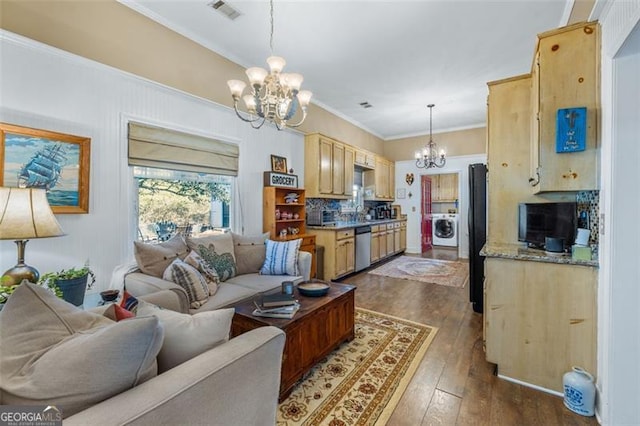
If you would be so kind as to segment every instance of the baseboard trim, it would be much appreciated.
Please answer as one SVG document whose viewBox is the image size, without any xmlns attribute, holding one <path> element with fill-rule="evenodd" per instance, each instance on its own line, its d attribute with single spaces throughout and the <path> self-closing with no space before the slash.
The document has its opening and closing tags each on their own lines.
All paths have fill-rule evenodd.
<svg viewBox="0 0 640 426">
<path fill-rule="evenodd" d="M 564 394 L 560 392 L 549 389 L 516 379 L 506 376 L 499 374 L 497 376 L 502 379 L 531 388 L 547 393 L 564 398 Z"/>
</svg>

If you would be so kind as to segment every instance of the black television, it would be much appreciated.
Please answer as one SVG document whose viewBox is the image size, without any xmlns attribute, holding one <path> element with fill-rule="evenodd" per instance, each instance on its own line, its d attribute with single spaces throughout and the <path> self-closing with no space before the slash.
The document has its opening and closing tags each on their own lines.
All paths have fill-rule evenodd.
<svg viewBox="0 0 640 426">
<path fill-rule="evenodd" d="M 549 202 L 545 203 L 519 203 L 518 238 L 519 242 L 526 242 L 529 247 L 543 249 L 545 244 L 545 237 L 561 238 L 564 239 L 564 249 L 567 250 L 574 244 L 577 224 L 577 202 Z"/>
</svg>

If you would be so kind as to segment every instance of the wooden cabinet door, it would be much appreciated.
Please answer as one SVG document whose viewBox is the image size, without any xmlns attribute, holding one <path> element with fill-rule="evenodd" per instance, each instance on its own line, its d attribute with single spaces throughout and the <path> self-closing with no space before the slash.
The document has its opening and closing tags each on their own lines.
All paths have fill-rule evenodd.
<svg viewBox="0 0 640 426">
<path fill-rule="evenodd" d="M 386 229 L 380 231 L 379 238 L 379 260 L 380 260 L 384 259 L 387 255 L 387 246 Z"/>
<path fill-rule="evenodd" d="M 398 228 L 394 228 L 393 234 L 394 242 L 394 248 L 393 252 L 396 253 L 400 251 L 401 251 L 401 230 L 398 226 Z"/>
<path fill-rule="evenodd" d="M 395 162 L 391 162 L 389 163 L 388 184 L 388 199 L 390 200 L 394 200 L 395 198 Z"/>
<path fill-rule="evenodd" d="M 379 249 L 379 238 L 380 236 L 378 232 L 374 232 L 376 233 L 372 233 L 371 242 L 371 246 L 370 257 L 371 263 L 377 262 L 380 258 Z"/>
<path fill-rule="evenodd" d="M 319 145 L 320 143 L 319 174 L 319 193 L 324 194 L 332 194 L 333 190 L 333 163 L 332 159 L 333 153 L 333 142 L 324 138 L 320 138 Z"/>
<path fill-rule="evenodd" d="M 336 242 L 335 257 L 335 269 L 333 277 L 338 277 L 343 275 L 347 273 L 347 253 L 348 249 L 346 240 Z"/>
<path fill-rule="evenodd" d="M 388 198 L 389 186 L 388 187 L 389 164 L 387 160 L 381 157 L 376 157 L 375 180 L 375 187 L 376 199 L 384 199 Z"/>
<path fill-rule="evenodd" d="M 406 222 L 402 222 L 401 224 L 400 233 L 400 249 L 401 251 L 405 251 L 407 247 L 407 237 Z"/>
<path fill-rule="evenodd" d="M 538 82 L 539 104 L 537 109 L 539 121 L 539 184 L 534 187 L 535 192 L 595 190 L 600 187 L 597 170 L 598 146 L 597 124 L 599 112 L 600 81 L 600 32 L 598 23 L 583 23 L 540 35 L 538 45 L 539 59 Z M 557 153 L 556 148 L 557 110 L 571 107 L 586 107 L 586 149 L 582 151 L 563 153 Z"/>
<path fill-rule="evenodd" d="M 430 188 L 431 194 L 431 202 L 440 202 L 441 200 L 440 185 L 439 187 L 440 181 L 440 175 L 436 174 L 432 175 L 428 175 L 431 180 L 431 184 Z"/>
<path fill-rule="evenodd" d="M 345 241 L 346 268 L 346 273 L 350 273 L 355 271 L 355 239 L 350 239 Z"/>
<path fill-rule="evenodd" d="M 386 252 L 387 256 L 393 254 L 394 250 L 394 232 L 392 229 L 386 231 Z"/>
<path fill-rule="evenodd" d="M 449 174 L 444 174 L 438 175 L 438 187 L 439 201 L 454 202 L 458 197 L 457 193 L 458 191 L 458 173 L 451 173 Z"/>
<path fill-rule="evenodd" d="M 354 158 L 355 152 L 352 147 L 344 146 L 344 189 L 343 193 L 348 196 L 351 196 L 353 193 L 354 177 Z"/>
<path fill-rule="evenodd" d="M 335 195 L 345 195 L 345 181 L 344 176 L 345 170 L 345 149 L 344 145 L 340 144 L 334 142 L 332 149 L 333 156 L 332 161 L 333 161 L 332 165 L 333 181 L 332 179 L 333 193 Z"/>
</svg>

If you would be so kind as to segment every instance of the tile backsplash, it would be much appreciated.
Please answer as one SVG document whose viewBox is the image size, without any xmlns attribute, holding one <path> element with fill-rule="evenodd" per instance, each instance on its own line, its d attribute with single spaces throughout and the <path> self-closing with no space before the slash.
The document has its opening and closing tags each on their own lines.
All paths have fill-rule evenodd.
<svg viewBox="0 0 640 426">
<path fill-rule="evenodd" d="M 580 223 L 581 213 L 586 212 L 588 223 L 587 225 L 590 230 L 590 245 L 597 246 L 599 242 L 599 190 L 593 190 L 591 191 L 578 191 L 576 198 L 578 209 L 579 224 Z"/>
</svg>

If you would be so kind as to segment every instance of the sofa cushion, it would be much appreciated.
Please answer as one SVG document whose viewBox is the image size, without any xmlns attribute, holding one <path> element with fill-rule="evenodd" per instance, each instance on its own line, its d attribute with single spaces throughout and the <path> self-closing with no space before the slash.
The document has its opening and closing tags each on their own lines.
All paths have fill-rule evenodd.
<svg viewBox="0 0 640 426">
<path fill-rule="evenodd" d="M 260 274 L 267 275 L 289 275 L 296 276 L 299 274 L 297 262 L 298 254 L 302 239 L 296 239 L 287 241 L 279 241 L 267 240 L 266 245 L 266 256 L 265 261 L 260 271 Z"/>
<path fill-rule="evenodd" d="M 150 244 L 134 241 L 134 253 L 138 266 L 143 273 L 161 278 L 167 267 L 177 258 L 183 259 L 188 254 L 188 247 L 181 235 L 177 235 L 165 242 L 156 244 Z"/>
<path fill-rule="evenodd" d="M 0 351 L 0 381 L 2 388 L 2 403 L 16 405 L 55 405 L 62 408 L 64 417 L 69 416 L 137 385 L 157 375 L 156 357 L 163 342 L 163 331 L 156 317 L 136 318 L 119 322 L 114 322 L 101 315 L 82 310 L 60 299 L 44 288 L 25 282 L 18 287 L 0 313 L 0 333 L 2 340 Z"/>
<path fill-rule="evenodd" d="M 194 250 L 206 261 L 208 265 L 216 271 L 220 277 L 220 281 L 224 281 L 236 275 L 236 268 L 232 237 L 230 233 L 224 233 L 222 234 L 212 234 L 201 237 L 187 237 L 187 244 L 190 250 Z"/>
<path fill-rule="evenodd" d="M 282 281 L 292 281 L 296 284 L 303 281 L 303 276 L 266 275 L 262 275 L 255 273 L 251 274 L 239 275 L 227 281 L 227 283 L 243 287 L 254 290 L 254 292 L 260 293 L 278 288 L 281 288 Z"/>
<path fill-rule="evenodd" d="M 260 235 L 252 236 L 247 236 L 236 234 L 231 232 L 234 248 L 234 253 L 236 261 L 237 273 L 239 275 L 250 273 L 255 273 L 259 272 L 264 262 L 266 255 L 266 247 L 265 242 L 271 233 L 267 232 Z"/>
<path fill-rule="evenodd" d="M 163 279 L 176 283 L 184 289 L 187 295 L 191 308 L 198 308 L 208 300 L 209 290 L 205 280 L 197 269 L 190 265 L 179 259 L 175 259 L 167 268 L 163 275 Z"/>
<path fill-rule="evenodd" d="M 234 310 L 233 308 L 200 312 L 193 315 L 180 313 L 160 308 L 150 303 L 141 302 L 137 313 L 137 317 L 146 316 L 156 316 L 159 320 L 164 329 L 165 336 L 163 344 L 158 356 L 158 372 L 162 373 L 218 345 L 228 341 Z"/>
<path fill-rule="evenodd" d="M 196 251 L 191 251 L 184 260 L 184 262 L 192 266 L 198 270 L 204 279 L 206 283 L 208 288 L 208 292 L 209 296 L 213 296 L 216 293 L 219 282 L 220 284 L 220 279 L 217 271 L 208 265 Z"/>
<path fill-rule="evenodd" d="M 255 290 L 246 287 L 228 283 L 229 282 L 221 283 L 215 296 L 211 297 L 204 305 L 197 309 L 190 309 L 190 313 L 194 314 L 195 313 L 227 307 L 237 302 L 250 298 L 256 294 Z"/>
</svg>

